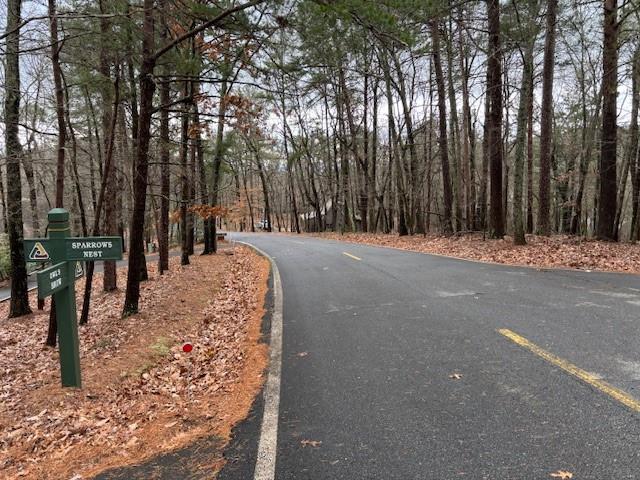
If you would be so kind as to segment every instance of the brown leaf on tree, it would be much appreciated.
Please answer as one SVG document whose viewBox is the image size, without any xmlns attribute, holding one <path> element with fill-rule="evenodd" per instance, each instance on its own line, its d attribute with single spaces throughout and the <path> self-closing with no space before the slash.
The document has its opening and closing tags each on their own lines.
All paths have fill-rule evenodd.
<svg viewBox="0 0 640 480">
<path fill-rule="evenodd" d="M 216 217 L 226 217 L 228 210 L 227 208 L 219 206 L 201 205 L 192 205 L 187 209 L 192 213 L 197 215 L 203 219 L 210 219 Z"/>
</svg>

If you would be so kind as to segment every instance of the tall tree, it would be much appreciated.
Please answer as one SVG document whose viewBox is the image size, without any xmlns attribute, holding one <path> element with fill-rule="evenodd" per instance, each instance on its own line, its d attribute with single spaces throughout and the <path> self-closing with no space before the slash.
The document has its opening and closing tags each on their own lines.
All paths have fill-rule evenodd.
<svg viewBox="0 0 640 480">
<path fill-rule="evenodd" d="M 518 245 L 522 245 L 526 244 L 523 206 L 523 186 L 525 157 L 526 153 L 528 113 L 528 105 L 531 91 L 533 87 L 532 83 L 533 77 L 532 73 L 533 69 L 533 57 L 534 41 L 530 41 L 523 52 L 523 69 L 517 118 L 516 148 L 514 166 L 513 222 L 513 228 L 514 244 Z"/>
<path fill-rule="evenodd" d="M 111 23 L 108 18 L 108 12 L 105 0 L 100 0 L 99 5 L 101 16 L 100 21 L 100 46 L 99 59 L 100 89 L 102 104 L 102 128 L 104 144 L 103 148 L 105 158 L 109 149 L 110 138 L 109 133 L 112 122 L 111 118 L 113 97 L 111 77 L 111 57 L 109 49 L 111 27 Z M 105 204 L 103 235 L 117 235 L 116 214 L 116 202 L 108 201 Z M 104 261 L 103 266 L 103 291 L 114 291 L 117 287 L 116 261 Z M 116 167 L 104 172 L 106 179 L 106 192 L 107 198 L 116 198 L 117 194 L 116 187 Z"/>
<path fill-rule="evenodd" d="M 66 130 L 64 92 L 62 78 L 62 71 L 60 63 L 60 51 L 62 47 L 62 43 L 58 39 L 58 26 L 57 9 L 55 0 L 48 0 L 48 7 L 49 20 L 51 43 L 51 59 L 55 91 L 55 106 L 58 129 L 56 172 L 55 208 L 63 208 L 64 204 Z M 52 299 L 46 345 L 55 347 L 57 334 L 57 313 L 55 307 L 55 301 Z"/>
<path fill-rule="evenodd" d="M 253 0 L 225 9 L 211 19 L 184 33 L 155 50 L 155 0 L 143 0 L 142 55 L 139 76 L 139 91 L 140 95 L 138 129 L 133 180 L 133 207 L 130 226 L 130 240 L 127 282 L 123 312 L 123 317 L 137 313 L 140 295 L 140 272 L 144 257 L 144 231 L 149 163 L 148 155 L 151 136 L 151 122 L 154 111 L 153 98 L 155 90 L 154 71 L 159 58 L 183 42 L 222 22 L 234 14 L 263 3 L 266 0 Z"/>
<path fill-rule="evenodd" d="M 19 64 L 21 13 L 21 0 L 7 0 L 6 50 L 5 57 L 5 95 L 4 110 L 7 181 L 7 222 L 11 262 L 11 294 L 9 310 L 9 318 L 15 317 L 31 313 L 28 298 L 27 275 L 23 243 L 22 196 L 20 173 L 20 162 L 22 151 L 18 133 L 20 120 L 20 71 Z"/>
<path fill-rule="evenodd" d="M 170 143 L 169 120 L 170 98 L 171 94 L 169 77 L 170 67 L 166 60 L 160 65 L 163 78 L 160 87 L 160 139 L 159 152 L 161 167 L 161 190 L 158 241 L 158 270 L 161 274 L 169 269 L 169 221 L 171 176 L 170 171 Z M 162 23 L 159 34 L 160 42 L 166 43 L 169 35 L 168 26 L 167 4 L 166 0 L 161 0 L 160 5 L 163 11 L 162 16 Z"/>
<path fill-rule="evenodd" d="M 639 133 L 638 122 L 638 115 L 640 112 L 640 43 L 635 50 L 632 66 L 632 96 L 631 125 L 629 130 L 630 140 L 629 150 L 631 169 L 632 195 L 632 214 L 630 230 L 630 241 L 637 241 L 640 233 L 638 217 L 640 202 L 640 153 L 638 137 Z"/>
<path fill-rule="evenodd" d="M 443 190 L 443 197 L 444 213 L 442 219 L 443 230 L 445 234 L 449 234 L 453 231 L 451 215 L 453 198 L 449 168 L 446 106 L 445 85 L 440 52 L 440 44 L 439 21 L 435 18 L 430 21 L 430 29 L 432 41 L 432 56 L 437 88 L 438 99 L 439 145 L 442 174 Z"/>
<path fill-rule="evenodd" d="M 490 235 L 494 238 L 501 238 L 505 235 L 502 190 L 503 147 L 502 128 L 503 102 L 502 79 L 502 56 L 500 34 L 500 5 L 499 0 L 488 0 L 489 47 L 487 68 L 490 72 L 486 77 L 490 80 L 487 86 L 487 94 L 489 98 L 489 124 L 487 129 L 488 139 L 488 152 L 490 168 Z"/>
<path fill-rule="evenodd" d="M 552 148 L 553 96 L 553 89 L 555 58 L 555 34 L 558 0 L 547 0 L 546 33 L 543 66 L 543 87 L 541 112 L 540 161 L 539 199 L 537 230 L 540 235 L 550 235 L 550 184 Z"/>
<path fill-rule="evenodd" d="M 617 198 L 617 104 L 618 64 L 618 33 L 617 0 L 604 0 L 603 62 L 602 81 L 603 95 L 601 148 L 599 166 L 599 192 L 597 230 L 597 237 L 602 240 L 617 241 L 615 233 L 615 217 Z"/>
</svg>

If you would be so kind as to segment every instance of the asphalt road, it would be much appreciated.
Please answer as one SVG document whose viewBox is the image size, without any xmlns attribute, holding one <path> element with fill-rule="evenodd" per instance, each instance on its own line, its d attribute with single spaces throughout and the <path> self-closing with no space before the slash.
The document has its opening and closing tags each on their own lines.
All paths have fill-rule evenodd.
<svg viewBox="0 0 640 480">
<path fill-rule="evenodd" d="M 252 243 L 274 258 L 280 272 L 284 299 L 283 343 L 275 474 L 277 480 L 296 479 L 552 479 L 559 470 L 573 473 L 573 479 L 640 479 L 640 389 L 640 282 L 638 276 L 566 271 L 549 271 L 482 264 L 395 250 L 293 236 L 260 234 L 234 234 L 231 238 Z M 261 400 L 250 418 L 238 428 L 221 479 L 252 479 L 260 431 Z M 506 328 L 532 344 L 521 345 L 499 332 Z"/>
</svg>

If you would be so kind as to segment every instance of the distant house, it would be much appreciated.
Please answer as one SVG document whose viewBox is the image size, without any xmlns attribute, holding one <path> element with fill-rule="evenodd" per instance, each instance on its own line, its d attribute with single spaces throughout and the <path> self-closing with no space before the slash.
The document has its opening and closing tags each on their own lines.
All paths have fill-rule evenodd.
<svg viewBox="0 0 640 480">
<path fill-rule="evenodd" d="M 315 209 L 303 214 L 298 215 L 301 221 L 301 227 L 308 232 L 312 232 L 334 230 L 336 229 L 336 210 L 331 199 L 330 199 L 320 208 L 320 221 L 317 220 L 318 215 Z M 361 217 L 359 211 L 355 210 L 355 212 L 350 206 L 350 220 L 353 226 L 357 231 L 361 229 Z"/>
<path fill-rule="evenodd" d="M 318 213 L 314 208 L 310 211 L 299 215 L 302 225 L 301 225 L 304 230 L 308 232 L 316 232 L 324 230 L 330 230 L 334 228 L 335 218 L 335 213 L 332 200 L 330 199 L 320 208 L 320 217 L 318 220 Z"/>
</svg>

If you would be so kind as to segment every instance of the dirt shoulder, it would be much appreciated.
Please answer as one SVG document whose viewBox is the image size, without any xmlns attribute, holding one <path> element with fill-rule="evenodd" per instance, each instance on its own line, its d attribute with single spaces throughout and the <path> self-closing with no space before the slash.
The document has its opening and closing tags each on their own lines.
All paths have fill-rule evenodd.
<svg viewBox="0 0 640 480">
<path fill-rule="evenodd" d="M 160 453 L 180 448 L 205 435 L 219 437 L 221 446 L 228 440 L 232 427 L 246 416 L 262 384 L 268 349 L 261 341 L 260 330 L 269 271 L 269 262 L 246 247 L 229 247 L 216 256 L 193 256 L 191 265 L 181 268 L 178 258 L 171 258 L 171 270 L 163 276 L 158 275 L 154 264 L 149 264 L 150 281 L 142 283 L 141 314 L 120 320 L 127 269 L 118 270 L 119 292 L 103 293 L 101 275 L 97 275 L 89 324 L 80 328 L 83 386 L 81 390 L 60 388 L 57 350 L 43 347 L 49 310 L 35 311 L 35 291 L 30 298 L 35 313 L 19 319 L 6 320 L 8 303 L 0 305 L 0 368 L 3 378 L 0 393 L 0 478 L 26 478 L 35 479 L 88 478 L 108 468 L 137 463 Z M 222 466 L 220 457 L 211 459 L 211 472 Z M 82 279 L 75 285 L 79 307 L 83 283 Z M 188 342 L 194 346 L 190 353 L 183 352 L 182 345 Z"/>
<path fill-rule="evenodd" d="M 615 243 L 587 240 L 579 237 L 563 236 L 559 235 L 548 237 L 528 235 L 526 246 L 515 246 L 510 239 L 500 240 L 483 239 L 482 233 L 447 237 L 430 235 L 426 236 L 403 236 L 380 234 L 352 233 L 342 235 L 335 233 L 311 234 L 318 237 L 356 243 L 398 248 L 413 251 L 487 262 L 543 268 L 563 268 L 630 273 L 640 274 L 640 244 Z"/>
</svg>

